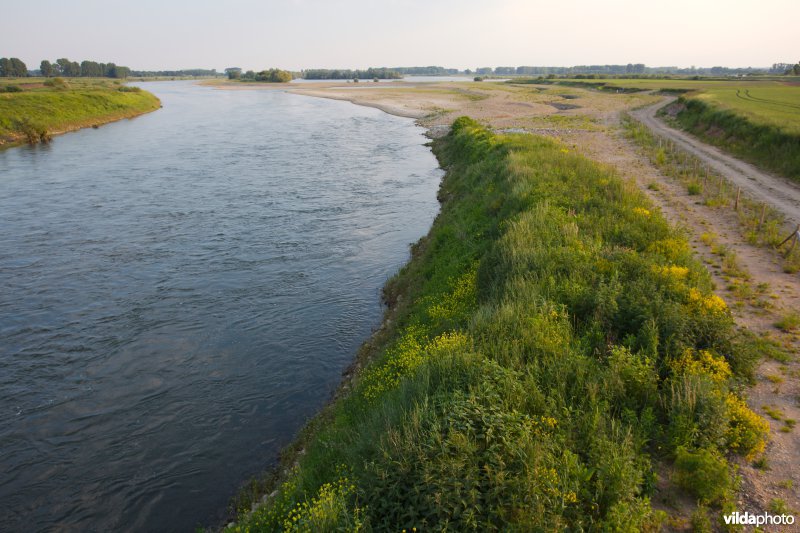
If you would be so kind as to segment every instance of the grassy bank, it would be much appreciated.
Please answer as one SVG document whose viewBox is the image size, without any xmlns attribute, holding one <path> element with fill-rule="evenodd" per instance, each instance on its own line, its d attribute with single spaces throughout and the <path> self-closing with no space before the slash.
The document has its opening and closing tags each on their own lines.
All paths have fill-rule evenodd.
<svg viewBox="0 0 800 533">
<path fill-rule="evenodd" d="M 135 116 L 158 109 L 161 103 L 154 95 L 136 88 L 123 86 L 112 81 L 84 79 L 78 80 L 40 80 L 20 79 L 0 82 L 0 146 L 14 143 L 47 141 L 52 135 Z"/>
<path fill-rule="evenodd" d="M 733 89 L 712 91 L 693 97 L 682 97 L 668 110 L 680 126 L 703 139 L 755 164 L 794 180 L 800 181 L 800 88 L 796 87 L 745 90 Z"/>
<path fill-rule="evenodd" d="M 250 514 L 243 509 L 236 531 L 431 530 L 655 530 L 665 516 L 651 508 L 651 499 L 666 482 L 713 507 L 730 505 L 735 478 L 726 458 L 734 454 L 755 457 L 763 449 L 767 425 L 746 407 L 738 391 L 751 377 L 757 354 L 737 333 L 725 303 L 711 293 L 709 274 L 693 259 L 688 243 L 648 203 L 636 187 L 554 141 L 538 136 L 496 136 L 464 117 L 433 148 L 447 172 L 440 190 L 442 209 L 427 237 L 413 247 L 413 260 L 386 285 L 386 299 L 393 304 L 390 324 L 369 351 L 374 355 L 347 386 L 346 391 L 301 437 L 296 461 L 266 503 Z"/>
</svg>

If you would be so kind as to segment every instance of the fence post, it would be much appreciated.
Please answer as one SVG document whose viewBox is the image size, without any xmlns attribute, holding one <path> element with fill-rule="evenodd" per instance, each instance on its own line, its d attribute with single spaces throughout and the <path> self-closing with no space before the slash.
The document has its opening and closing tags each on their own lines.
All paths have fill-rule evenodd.
<svg viewBox="0 0 800 533">
<path fill-rule="evenodd" d="M 737 191 L 735 203 L 735 210 L 738 211 L 740 199 L 741 188 L 739 187 L 737 187 Z"/>
</svg>

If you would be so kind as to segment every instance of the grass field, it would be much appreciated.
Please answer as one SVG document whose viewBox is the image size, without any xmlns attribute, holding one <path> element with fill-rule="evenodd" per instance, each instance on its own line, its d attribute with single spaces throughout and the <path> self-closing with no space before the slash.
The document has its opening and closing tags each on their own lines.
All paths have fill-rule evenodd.
<svg viewBox="0 0 800 533">
<path fill-rule="evenodd" d="M 732 87 L 714 87 L 706 89 L 692 97 L 717 108 L 729 110 L 744 117 L 753 124 L 773 126 L 790 135 L 800 136 L 800 85 L 794 86 L 779 84 L 740 84 Z"/>
<path fill-rule="evenodd" d="M 48 80 L 26 78 L 22 79 L 1 79 L 0 84 L 0 146 L 26 141 L 31 142 L 46 141 L 54 134 L 139 115 L 160 108 L 160 101 L 152 94 L 105 79 L 72 79 L 54 82 L 51 86 L 44 84 Z M 8 92 L 10 86 L 14 92 Z"/>
<path fill-rule="evenodd" d="M 681 94 L 679 111 L 674 118 L 676 124 L 701 138 L 761 167 L 795 180 L 800 180 L 800 79 L 793 77 L 779 78 L 746 78 L 733 80 L 655 79 L 623 79 L 595 80 L 570 79 L 538 80 L 549 84 L 591 88 L 605 92 L 641 90 L 670 91 Z"/>
<path fill-rule="evenodd" d="M 365 349 L 364 365 L 341 398 L 311 424 L 286 460 L 289 471 L 266 504 L 251 514 L 249 501 L 242 501 L 237 531 L 395 531 L 574 530 L 657 531 L 665 515 L 652 509 L 649 499 L 656 495 L 657 465 L 665 465 L 677 489 L 715 508 L 732 506 L 734 474 L 725 457 L 732 454 L 754 457 L 763 450 L 767 424 L 745 406 L 738 390 L 751 377 L 758 352 L 736 331 L 725 302 L 712 294 L 709 274 L 693 257 L 686 238 L 666 223 L 635 186 L 553 140 L 529 135 L 496 136 L 468 118 L 457 119 L 450 135 L 435 142 L 434 150 L 447 172 L 439 192 L 443 207 L 429 234 L 413 247 L 413 260 L 385 286 L 385 296 L 393 304 L 392 321 Z"/>
</svg>

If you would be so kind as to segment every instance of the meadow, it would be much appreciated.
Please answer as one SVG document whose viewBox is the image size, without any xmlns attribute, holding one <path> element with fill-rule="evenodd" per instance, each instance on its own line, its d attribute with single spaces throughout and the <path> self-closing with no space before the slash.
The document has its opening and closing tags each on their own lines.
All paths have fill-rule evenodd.
<svg viewBox="0 0 800 533">
<path fill-rule="evenodd" d="M 746 160 L 796 181 L 800 181 L 800 86 L 782 85 L 717 87 L 681 96 L 676 107 L 661 114 L 671 116 L 675 123 L 709 143 L 716 145 Z"/>
<path fill-rule="evenodd" d="M 134 87 L 129 87 L 112 80 L 85 78 L 72 79 L 48 78 L 21 78 L 0 80 L 0 146 L 26 141 L 32 143 L 49 140 L 52 135 L 85 127 L 98 125 L 115 120 L 136 116 L 160 108 L 160 102 L 154 95 Z"/>
<path fill-rule="evenodd" d="M 747 407 L 740 393 L 752 378 L 758 351 L 747 336 L 737 331 L 725 302 L 713 294 L 709 275 L 693 256 L 685 236 L 668 224 L 635 186 L 555 140 L 530 135 L 495 135 L 469 118 L 459 118 L 448 136 L 434 142 L 434 150 L 447 172 L 438 194 L 443 207 L 428 235 L 412 247 L 412 260 L 383 290 L 391 307 L 386 325 L 364 349 L 354 376 L 343 385 L 339 398 L 312 422 L 284 458 L 285 472 L 265 490 L 276 491 L 251 513 L 251 501 L 241 500 L 235 531 L 370 531 L 583 530 L 656 531 L 668 516 L 650 503 L 666 483 L 700 503 L 697 521 L 708 521 L 706 508 L 731 508 L 735 481 L 730 456 L 754 458 L 763 453 L 768 425 Z"/>
<path fill-rule="evenodd" d="M 754 77 L 737 79 L 701 79 L 683 78 L 661 79 L 528 79 L 524 83 L 540 83 L 592 89 L 604 92 L 652 91 L 680 95 L 679 104 L 668 113 L 662 112 L 662 116 L 669 116 L 674 124 L 696 135 L 706 142 L 720 147 L 743 159 L 794 180 L 800 180 L 800 81 L 797 77 L 769 78 Z"/>
</svg>

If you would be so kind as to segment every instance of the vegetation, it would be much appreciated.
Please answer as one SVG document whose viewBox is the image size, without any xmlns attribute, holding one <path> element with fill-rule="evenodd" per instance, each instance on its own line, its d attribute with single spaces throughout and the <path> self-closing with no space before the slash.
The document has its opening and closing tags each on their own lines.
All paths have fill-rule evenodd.
<svg viewBox="0 0 800 533">
<path fill-rule="evenodd" d="M 240 68 L 227 68 L 226 72 L 228 79 L 235 80 L 280 83 L 286 83 L 291 81 L 294 77 L 291 72 L 274 68 L 258 72 L 248 71 L 243 75 Z"/>
<path fill-rule="evenodd" d="M 730 91 L 719 91 L 707 92 L 695 97 L 681 97 L 673 113 L 678 124 L 708 142 L 722 147 L 738 156 L 792 179 L 800 181 L 800 105 L 799 101 L 800 88 L 787 87 L 766 89 L 737 90 L 735 94 Z"/>
<path fill-rule="evenodd" d="M 391 323 L 367 350 L 369 359 L 338 401 L 310 426 L 298 445 L 305 449 L 287 460 L 298 460 L 267 504 L 250 513 L 245 503 L 235 531 L 380 530 L 656 530 L 663 517 L 649 506 L 656 485 L 655 462 L 674 463 L 674 482 L 711 506 L 729 500 L 733 483 L 726 455 L 733 453 L 751 457 L 763 451 L 767 424 L 748 408 L 737 393 L 739 381 L 751 375 L 756 357 L 746 338 L 737 334 L 725 302 L 712 294 L 709 274 L 693 259 L 686 237 L 668 225 L 634 186 L 549 138 L 519 135 L 495 136 L 472 120 L 460 118 L 448 136 L 435 142 L 434 150 L 447 171 L 439 195 L 443 207 L 428 236 L 413 247 L 413 260 L 385 287 L 385 297 L 393 306 Z"/>
<path fill-rule="evenodd" d="M 402 78 L 402 74 L 394 70 L 383 68 L 369 68 L 365 70 L 335 69 L 311 69 L 302 71 L 302 78 L 307 79 L 321 80 L 328 79 L 372 79 L 376 78 L 381 79 L 398 79 Z"/>
<path fill-rule="evenodd" d="M 22 141 L 34 143 L 48 140 L 53 134 L 134 116 L 158 109 L 161 103 L 154 95 L 136 88 L 122 86 L 116 82 L 92 79 L 84 79 L 69 81 L 62 78 L 50 78 L 44 83 L 19 83 L 20 92 L 0 92 L 0 145 Z"/>
<path fill-rule="evenodd" d="M 0 77 L 28 77 L 27 65 L 18 58 L 0 58 Z"/>
<path fill-rule="evenodd" d="M 144 71 L 137 70 L 133 70 L 130 72 L 130 76 L 140 78 L 175 78 L 198 77 L 216 77 L 220 75 L 215 69 L 185 69 L 181 70 Z"/>
<path fill-rule="evenodd" d="M 737 188 L 710 169 L 701 161 L 685 151 L 678 148 L 671 142 L 654 135 L 648 128 L 626 114 L 622 119 L 626 136 L 635 142 L 663 174 L 673 177 L 685 185 L 690 193 L 701 195 L 706 206 L 722 208 L 734 206 L 738 195 Z M 752 244 L 773 248 L 779 244 L 794 225 L 790 225 L 782 214 L 765 204 L 751 200 L 745 195 L 740 195 L 737 213 L 745 239 Z M 782 257 L 783 267 L 786 272 L 795 272 L 800 270 L 800 249 L 795 249 Z"/>
<path fill-rule="evenodd" d="M 93 61 L 85 60 L 80 63 L 65 58 L 61 58 L 52 63 L 47 60 L 43 60 L 40 64 L 40 74 L 44 77 L 58 76 L 65 77 L 90 77 L 127 78 L 131 72 L 128 67 L 120 66 L 113 63 L 100 63 Z"/>
<path fill-rule="evenodd" d="M 455 75 L 459 74 L 459 70 L 452 68 L 446 68 L 438 66 L 428 66 L 426 67 L 393 67 L 389 70 L 402 74 L 400 75 L 423 76 L 442 76 Z"/>
</svg>

